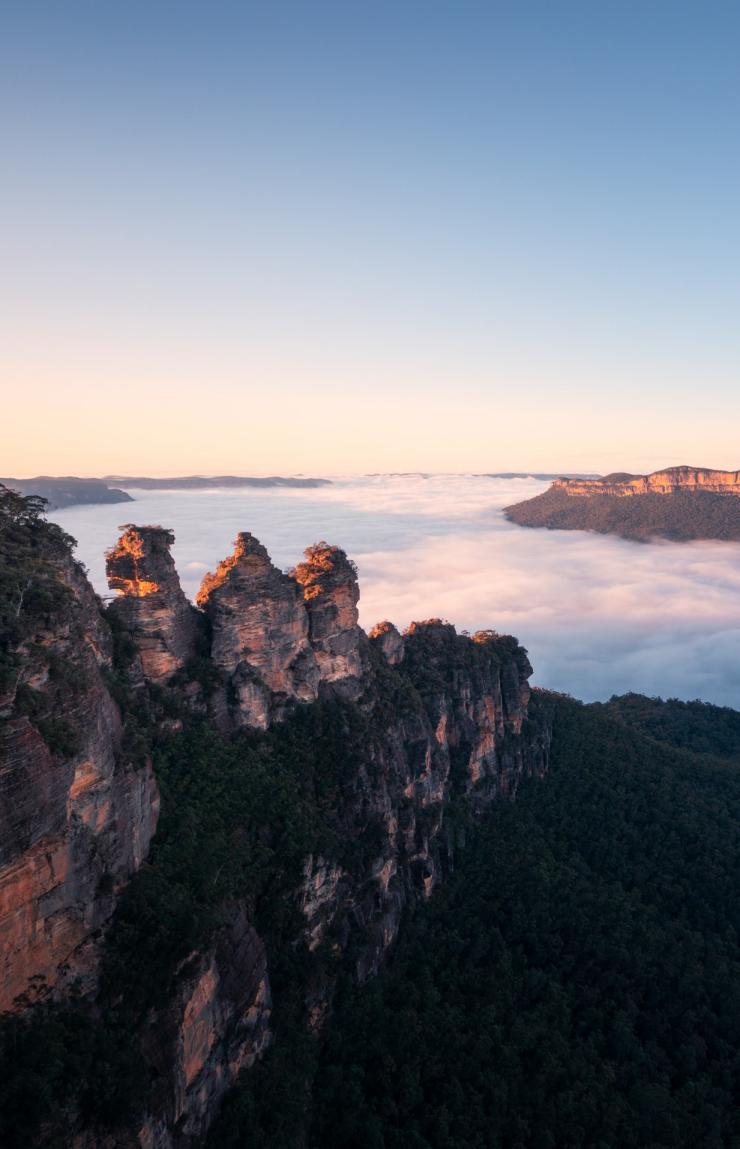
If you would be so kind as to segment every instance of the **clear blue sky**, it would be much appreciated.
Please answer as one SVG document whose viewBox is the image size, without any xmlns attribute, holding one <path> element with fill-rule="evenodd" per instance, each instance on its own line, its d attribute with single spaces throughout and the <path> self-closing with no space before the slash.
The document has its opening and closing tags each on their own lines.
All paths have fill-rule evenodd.
<svg viewBox="0 0 740 1149">
<path fill-rule="evenodd" d="M 2 470 L 6 473 L 435 469 L 642 469 L 678 462 L 740 467 L 740 3 L 676 0 L 336 3 L 10 1 L 3 6 L 0 52 L 2 307 L 0 375 L 7 398 Z"/>
</svg>

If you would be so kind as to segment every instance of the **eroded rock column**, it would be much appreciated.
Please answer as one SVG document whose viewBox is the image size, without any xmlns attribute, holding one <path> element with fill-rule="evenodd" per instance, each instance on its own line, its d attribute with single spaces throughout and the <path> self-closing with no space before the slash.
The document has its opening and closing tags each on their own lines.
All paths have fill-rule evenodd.
<svg viewBox="0 0 740 1149">
<path fill-rule="evenodd" d="M 109 586 L 119 595 L 110 608 L 124 622 L 136 645 L 145 679 L 161 685 L 195 655 L 199 630 L 197 613 L 183 593 L 170 551 L 174 538 L 174 533 L 159 526 L 139 526 L 128 525 L 116 544 L 106 555 L 106 570 Z"/>
<path fill-rule="evenodd" d="M 300 588 L 294 579 L 278 570 L 272 563 L 264 546 L 248 532 L 238 534 L 233 554 L 220 563 L 215 573 L 204 578 L 197 600 L 210 619 L 212 628 L 211 657 L 227 676 L 232 716 L 239 725 L 265 728 L 273 716 L 290 700 L 311 702 L 317 698 L 319 671 L 309 640 L 309 621 Z"/>
</svg>

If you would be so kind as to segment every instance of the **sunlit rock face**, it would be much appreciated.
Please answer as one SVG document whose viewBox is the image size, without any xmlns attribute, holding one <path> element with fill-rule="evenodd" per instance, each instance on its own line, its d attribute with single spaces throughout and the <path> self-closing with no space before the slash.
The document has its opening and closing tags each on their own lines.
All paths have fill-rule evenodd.
<svg viewBox="0 0 740 1149">
<path fill-rule="evenodd" d="M 196 651 L 198 625 L 197 614 L 182 590 L 170 551 L 175 538 L 173 533 L 158 526 L 129 526 L 106 556 L 106 571 L 109 585 L 118 595 L 111 608 L 125 625 L 136 645 L 144 678 L 156 685 L 166 681 L 193 657 Z"/>
<path fill-rule="evenodd" d="M 375 625 L 369 632 L 368 638 L 378 646 L 389 665 L 396 666 L 403 662 L 404 652 L 404 643 L 403 638 L 395 626 L 390 621 L 384 621 Z"/>
<path fill-rule="evenodd" d="M 309 641 L 309 621 L 300 589 L 294 579 L 278 570 L 272 563 L 264 546 L 248 532 L 239 533 L 233 554 L 220 563 L 215 573 L 204 578 L 196 601 L 210 619 L 212 635 L 211 658 L 227 677 L 232 716 L 237 724 L 264 729 L 275 714 L 279 714 L 288 701 L 313 702 L 318 694 L 319 668 Z"/>
<path fill-rule="evenodd" d="M 357 698 L 362 690 L 361 678 L 364 666 L 362 651 L 365 636 L 358 623 L 359 588 L 355 566 L 340 548 L 321 542 L 305 550 L 305 561 L 299 564 L 293 573 L 302 590 L 309 619 L 309 638 L 316 657 L 322 682 L 334 684 L 346 698 Z"/>
<path fill-rule="evenodd" d="M 138 1132 L 138 1144 L 144 1149 L 168 1149 L 200 1145 L 227 1089 L 242 1070 L 249 1068 L 266 1049 L 272 1037 L 270 1026 L 272 1002 L 265 947 L 252 926 L 242 906 L 234 906 L 228 927 L 223 928 L 208 950 L 192 955 L 172 997 L 150 1016 L 143 1042 L 151 1061 L 160 1068 L 162 1085 L 155 1110 L 146 1115 Z"/>
<path fill-rule="evenodd" d="M 68 589 L 63 608 L 49 615 L 36 631 L 32 641 L 16 652 L 22 661 L 14 690 L 6 703 L 0 731 L 0 791 L 8 799 L 0 804 L 0 1011 L 18 1008 L 78 978 L 84 991 L 94 984 L 98 949 L 95 937 L 113 912 L 115 892 L 145 858 L 156 827 L 159 799 L 150 764 L 130 765 L 121 748 L 121 718 L 105 681 L 112 657 L 112 637 L 91 587 L 66 550 L 46 557 L 53 564 L 58 582 Z"/>
<path fill-rule="evenodd" d="M 627 497 L 648 494 L 672 494 L 684 491 L 696 491 L 740 496 L 740 471 L 724 471 L 686 466 L 679 466 L 658 471 L 648 475 L 613 474 L 598 480 L 556 479 L 551 487 L 570 496 L 583 496 L 607 495 L 619 497 Z"/>
</svg>

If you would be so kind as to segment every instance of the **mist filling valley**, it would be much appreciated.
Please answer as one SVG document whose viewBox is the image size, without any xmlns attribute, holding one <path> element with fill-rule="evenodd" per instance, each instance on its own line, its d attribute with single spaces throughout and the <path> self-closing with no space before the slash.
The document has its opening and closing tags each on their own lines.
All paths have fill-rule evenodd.
<svg viewBox="0 0 740 1149">
<path fill-rule="evenodd" d="M 531 531 L 506 521 L 502 508 L 546 490 L 546 481 L 451 475 L 395 475 L 338 479 L 323 489 L 168 491 L 130 490 L 134 503 L 75 507 L 49 515 L 78 540 L 76 554 L 89 570 L 95 589 L 108 596 L 103 552 L 115 542 L 124 518 L 139 525 L 158 523 L 175 531 L 174 557 L 185 592 L 193 599 L 203 577 L 227 554 L 238 531 L 250 530 L 267 548 L 275 564 L 287 569 L 300 560 L 304 547 L 322 539 L 341 546 L 357 564 L 361 585 L 360 621 L 366 629 L 386 617 L 403 630 L 412 620 L 440 616 L 471 632 L 486 628 L 516 635 L 528 649 L 534 670 L 533 683 L 592 701 L 629 691 L 739 706 L 740 697 L 740 545 L 731 543 L 632 543 L 613 537 L 570 531 Z"/>
</svg>

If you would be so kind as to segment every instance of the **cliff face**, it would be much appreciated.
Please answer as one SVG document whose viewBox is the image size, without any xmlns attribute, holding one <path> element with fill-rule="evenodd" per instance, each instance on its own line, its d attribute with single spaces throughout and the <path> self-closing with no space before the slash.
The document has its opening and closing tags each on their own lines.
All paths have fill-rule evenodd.
<svg viewBox="0 0 740 1149">
<path fill-rule="evenodd" d="M 206 1133 L 218 1110 L 224 1093 L 242 1070 L 250 1068 L 269 1045 L 272 1000 L 264 945 L 249 922 L 243 906 L 231 906 L 231 920 L 206 951 L 193 954 L 171 1000 L 149 1018 L 143 1038 L 143 1050 L 159 1081 L 150 1113 L 146 1115 L 136 1134 L 142 1149 L 167 1149 L 171 1146 L 197 1144 Z"/>
<path fill-rule="evenodd" d="M 506 517 L 521 526 L 566 530 L 587 530 L 641 541 L 662 538 L 678 541 L 709 539 L 740 541 L 740 499 L 732 496 L 740 496 L 740 473 L 677 466 L 645 476 L 614 474 L 598 480 L 557 479 L 546 492 L 504 509 Z"/>
<path fill-rule="evenodd" d="M 220 713 L 227 713 L 230 726 L 266 729 L 274 718 L 282 716 L 291 703 L 316 701 L 322 683 L 348 698 L 356 699 L 362 693 L 363 646 L 367 639 L 358 624 L 357 605 L 359 594 L 356 573 L 343 551 L 324 543 L 306 550 L 306 560 L 288 575 L 274 567 L 265 548 L 249 532 L 238 535 L 233 554 L 204 579 L 196 601 L 211 622 L 211 657 L 227 681 Z"/>
<path fill-rule="evenodd" d="M 440 619 L 413 624 L 403 636 L 387 621 L 366 636 L 358 624 L 356 570 L 342 550 L 321 542 L 290 575 L 276 570 L 260 542 L 244 532 L 232 553 L 202 585 L 198 612 L 184 600 L 169 552 L 173 536 L 161 528 L 129 527 L 108 557 L 109 580 L 120 596 L 109 608 L 137 651 L 128 676 L 135 698 L 150 697 L 150 712 L 165 717 L 158 735 L 169 748 L 164 841 L 129 888 L 128 916 L 108 944 L 131 946 L 106 966 L 99 1015 L 131 1008 L 130 1035 L 147 1069 L 148 1101 L 127 1130 L 76 1122 L 74 1147 L 139 1145 L 146 1149 L 196 1149 L 230 1088 L 282 1033 L 273 1029 L 273 983 L 299 1003 L 306 1032 L 318 1032 L 329 1014 L 338 971 L 347 964 L 361 981 L 374 973 L 397 936 L 404 910 L 414 899 L 429 897 L 450 864 L 469 820 L 498 797 L 513 795 L 523 774 L 543 774 L 548 764 L 549 730 L 528 720 L 530 665 L 515 639 L 488 632 L 463 637 Z M 55 568 L 67 591 L 65 611 L 45 621 L 24 650 L 18 688 L 6 702 L 10 718 L 3 731 L 5 780 L 19 794 L 4 830 L 2 944 L 7 1004 L 39 976 L 61 988 L 61 968 L 85 973 L 92 988 L 99 949 L 86 943 L 113 911 L 116 893 L 146 855 L 157 819 L 157 790 L 148 764 L 135 771 L 121 751 L 121 718 L 105 682 L 111 662 L 111 634 L 86 580 L 65 552 Z M 79 748 L 63 753 L 51 747 L 39 706 L 19 712 L 22 688 L 37 693 L 80 734 Z M 171 678 L 206 648 L 216 672 L 207 686 L 189 678 L 198 698 Z M 196 758 L 186 739 L 205 729 L 214 760 Z M 155 932 L 151 961 L 167 968 L 152 999 L 150 960 L 141 957 Z M 63 659 L 69 668 L 60 687 L 52 686 L 50 667 Z M 122 998 L 110 980 L 110 968 L 127 982 Z M 295 965 L 286 991 L 285 953 Z"/>
<path fill-rule="evenodd" d="M 274 567 L 265 548 L 250 533 L 238 535 L 233 554 L 221 563 L 214 574 L 205 577 L 196 600 L 210 620 L 212 632 L 211 658 L 226 675 L 230 714 L 235 725 L 264 729 L 288 701 L 314 701 L 318 693 L 319 671 L 308 638 L 308 619 L 299 589 L 294 580 Z"/>
<path fill-rule="evenodd" d="M 740 495 L 740 471 L 723 471 L 685 466 L 679 466 L 644 475 L 615 474 L 596 480 L 571 479 L 561 478 L 553 481 L 553 488 L 569 496 L 584 497 L 603 495 L 614 497 L 628 497 L 651 494 L 663 495 L 686 491 L 696 491 L 726 495 Z"/>
<path fill-rule="evenodd" d="M 147 853 L 157 822 L 158 793 L 149 763 L 136 770 L 127 760 L 121 746 L 121 717 L 106 683 L 112 652 L 111 635 L 89 583 L 73 561 L 67 547 L 54 538 L 40 542 L 25 580 L 30 617 L 12 653 L 18 668 L 0 703 L 0 790 L 6 799 L 0 806 L 0 1012 L 29 1002 L 78 977 L 88 988 L 95 973 L 96 950 L 91 937 L 113 913 L 116 889 L 136 870 Z"/>
<path fill-rule="evenodd" d="M 141 1127 L 141 1144 L 150 1149 L 194 1149 L 242 1067 L 251 1065 L 271 1042 L 282 1039 L 271 1027 L 271 963 L 287 945 L 297 953 L 306 947 L 301 989 L 307 1030 L 317 1033 L 330 1015 L 335 981 L 340 966 L 347 961 L 361 982 L 374 974 L 397 937 L 406 907 L 415 900 L 428 898 L 443 877 L 465 829 L 447 814 L 453 801 L 472 816 L 497 798 L 513 796 L 523 775 L 546 772 L 550 731 L 528 721 L 530 665 L 515 640 L 484 631 L 473 638 L 457 635 L 451 625 L 435 620 L 413 625 L 403 637 L 387 625 L 363 652 L 365 667 L 360 705 L 339 697 L 317 734 L 337 751 L 345 778 L 340 798 L 331 800 L 321 844 L 305 853 L 298 878 L 279 891 L 270 886 L 268 917 L 278 900 L 299 913 L 289 935 L 272 936 L 263 962 L 263 943 L 252 928 L 247 959 L 224 942 L 189 956 L 187 974 L 169 1003 L 150 1017 L 145 1045 L 161 1084 Z M 241 995 L 224 996 L 217 988 L 225 983 L 242 987 Z M 379 642 L 394 637 L 391 663 Z"/>
<path fill-rule="evenodd" d="M 185 665 L 195 654 L 197 641 L 197 615 L 182 590 L 170 551 L 175 536 L 170 531 L 154 526 L 137 527 L 129 525 L 106 557 L 106 569 L 109 585 L 120 597 L 113 603 L 111 609 L 128 631 L 136 644 L 144 677 L 154 683 L 164 682 Z"/>
<path fill-rule="evenodd" d="M 358 698 L 362 690 L 361 679 L 364 667 L 362 652 L 365 636 L 358 624 L 359 589 L 355 567 L 340 548 L 322 542 L 305 550 L 305 561 L 297 566 L 293 575 L 302 589 L 309 622 L 309 637 L 318 664 L 321 681 L 334 684 L 346 698 Z"/>
</svg>

